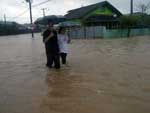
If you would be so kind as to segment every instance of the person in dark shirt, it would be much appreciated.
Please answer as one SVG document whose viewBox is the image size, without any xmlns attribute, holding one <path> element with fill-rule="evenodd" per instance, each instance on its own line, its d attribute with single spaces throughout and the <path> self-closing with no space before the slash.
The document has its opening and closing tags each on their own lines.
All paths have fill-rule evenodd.
<svg viewBox="0 0 150 113">
<path fill-rule="evenodd" d="M 58 44 L 57 33 L 53 28 L 53 24 L 50 20 L 48 26 L 48 27 L 43 33 L 43 41 L 45 45 L 46 54 L 47 58 L 47 62 L 46 66 L 50 68 L 52 68 L 53 62 L 55 67 L 57 69 L 61 68 L 60 67 L 59 48 Z"/>
</svg>

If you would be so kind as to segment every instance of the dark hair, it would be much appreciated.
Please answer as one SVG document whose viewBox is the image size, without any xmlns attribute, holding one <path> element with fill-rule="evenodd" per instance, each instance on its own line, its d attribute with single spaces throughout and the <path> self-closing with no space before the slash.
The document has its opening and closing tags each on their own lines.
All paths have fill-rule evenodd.
<svg viewBox="0 0 150 113">
<path fill-rule="evenodd" d="M 61 30 L 65 30 L 65 27 L 60 27 L 58 32 L 59 34 L 63 31 Z"/>
</svg>

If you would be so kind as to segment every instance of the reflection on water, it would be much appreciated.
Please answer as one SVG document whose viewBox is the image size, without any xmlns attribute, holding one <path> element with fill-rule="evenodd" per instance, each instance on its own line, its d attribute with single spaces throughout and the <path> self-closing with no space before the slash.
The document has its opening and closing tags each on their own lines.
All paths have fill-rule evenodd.
<svg viewBox="0 0 150 113">
<path fill-rule="evenodd" d="M 150 57 L 150 37 L 139 37 L 127 39 L 87 40 L 73 40 L 70 46 L 70 53 L 68 58 L 68 62 L 67 66 L 62 66 L 61 70 L 49 69 L 45 68 L 45 55 L 44 46 L 42 43 L 42 39 L 38 33 L 33 40 L 29 35 L 21 35 L 4 37 L 0 37 L 0 99 L 0 113 L 100 113 L 98 112 L 107 113 L 149 113 L 150 111 L 149 105 L 150 105 Z"/>
<path fill-rule="evenodd" d="M 51 88 L 48 94 L 48 97 L 55 98 L 61 98 L 70 97 L 68 96 L 72 93 L 71 90 L 71 81 L 68 77 L 69 74 L 68 71 L 62 71 L 56 72 L 58 71 L 54 72 L 56 71 L 52 72 L 49 72 L 46 80 L 47 80 L 48 87 L 52 87 Z"/>
</svg>

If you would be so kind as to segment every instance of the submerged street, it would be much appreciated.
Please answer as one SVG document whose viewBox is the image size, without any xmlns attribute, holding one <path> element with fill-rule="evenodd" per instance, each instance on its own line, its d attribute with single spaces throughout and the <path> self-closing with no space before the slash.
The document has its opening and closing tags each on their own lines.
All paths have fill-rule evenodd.
<svg viewBox="0 0 150 113">
<path fill-rule="evenodd" d="M 0 113 L 150 113 L 150 40 L 150 36 L 128 38 L 112 39 L 77 40 L 73 40 L 69 46 L 70 51 L 68 57 L 68 63 L 59 70 L 45 68 L 46 58 L 44 45 L 42 42 L 42 38 L 40 34 L 36 34 L 34 39 L 30 37 L 32 36 L 28 34 L 26 35 L 6 36 L 0 37 Z"/>
</svg>

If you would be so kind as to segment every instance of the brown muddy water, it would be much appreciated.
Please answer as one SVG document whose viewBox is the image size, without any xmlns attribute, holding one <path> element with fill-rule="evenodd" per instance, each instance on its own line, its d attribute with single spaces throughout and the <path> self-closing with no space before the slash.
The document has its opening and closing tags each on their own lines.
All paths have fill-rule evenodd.
<svg viewBox="0 0 150 113">
<path fill-rule="evenodd" d="M 42 38 L 37 33 L 33 40 L 29 35 L 20 35 L 16 36 L 0 37 L 0 113 L 150 113 L 150 36 L 130 38 L 130 39 L 113 39 L 81 40 L 73 40 L 69 47 L 70 51 L 68 58 L 68 64 L 58 71 L 54 69 L 49 69 L 45 67 L 45 53 L 44 46 L 42 42 Z"/>
</svg>

